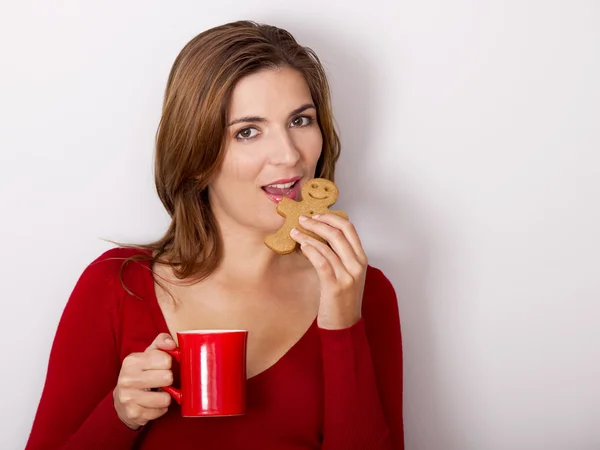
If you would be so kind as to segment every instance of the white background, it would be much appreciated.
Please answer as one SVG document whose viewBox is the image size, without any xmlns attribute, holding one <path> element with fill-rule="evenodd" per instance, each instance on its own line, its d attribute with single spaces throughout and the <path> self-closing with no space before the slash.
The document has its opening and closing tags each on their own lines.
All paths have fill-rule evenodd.
<svg viewBox="0 0 600 450">
<path fill-rule="evenodd" d="M 39 399 L 55 327 L 69 294 L 84 266 L 110 246 L 100 238 L 141 243 L 160 235 L 168 223 L 152 185 L 153 142 L 168 72 L 176 55 L 186 42 L 205 28 L 245 17 L 287 28 L 303 44 L 316 49 L 328 71 L 344 150 L 337 177 L 342 194 L 340 205 L 354 218 L 373 264 L 383 269 L 398 291 L 404 335 L 406 449 L 412 450 L 600 450 L 600 3 L 592 0 L 533 0 L 383 2 L 319 1 L 115 1 L 2 1 L 0 12 L 0 204 L 2 335 L 0 449 L 23 449 Z"/>
</svg>

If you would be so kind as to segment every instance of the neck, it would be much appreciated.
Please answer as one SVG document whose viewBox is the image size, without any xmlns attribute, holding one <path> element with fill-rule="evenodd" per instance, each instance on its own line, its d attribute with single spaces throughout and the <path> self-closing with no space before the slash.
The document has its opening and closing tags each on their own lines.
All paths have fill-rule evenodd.
<svg viewBox="0 0 600 450">
<path fill-rule="evenodd" d="M 215 272 L 214 276 L 229 281 L 234 280 L 241 283 L 261 284 L 285 274 L 291 273 L 304 266 L 305 260 L 300 254 L 280 255 L 269 249 L 264 242 L 264 234 L 258 231 L 251 231 L 244 227 L 229 227 L 221 226 L 221 233 L 223 245 L 223 259 Z"/>
</svg>

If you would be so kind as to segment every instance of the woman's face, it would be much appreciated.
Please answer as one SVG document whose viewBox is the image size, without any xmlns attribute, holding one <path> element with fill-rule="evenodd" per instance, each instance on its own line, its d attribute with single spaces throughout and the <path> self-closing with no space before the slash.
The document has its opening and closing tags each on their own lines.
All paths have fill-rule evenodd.
<svg viewBox="0 0 600 450">
<path fill-rule="evenodd" d="M 235 85 L 229 105 L 228 126 L 226 132 L 226 152 L 221 169 L 208 188 L 212 208 L 220 224 L 239 224 L 268 233 L 280 227 L 284 219 L 276 213 L 276 205 L 285 196 L 299 201 L 303 184 L 314 176 L 317 163 L 321 154 L 323 139 L 317 120 L 317 113 L 307 83 L 299 72 L 288 68 L 261 71 L 243 78 Z"/>
</svg>

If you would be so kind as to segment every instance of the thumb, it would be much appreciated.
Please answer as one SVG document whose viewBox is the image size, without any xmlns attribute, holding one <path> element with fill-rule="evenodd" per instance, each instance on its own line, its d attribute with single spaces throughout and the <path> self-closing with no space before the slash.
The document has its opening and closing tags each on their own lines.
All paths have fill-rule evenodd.
<svg viewBox="0 0 600 450">
<path fill-rule="evenodd" d="M 173 339 L 171 335 L 167 333 L 160 333 L 154 340 L 147 348 L 146 351 L 155 349 L 164 350 L 174 350 L 177 346 Z"/>
</svg>

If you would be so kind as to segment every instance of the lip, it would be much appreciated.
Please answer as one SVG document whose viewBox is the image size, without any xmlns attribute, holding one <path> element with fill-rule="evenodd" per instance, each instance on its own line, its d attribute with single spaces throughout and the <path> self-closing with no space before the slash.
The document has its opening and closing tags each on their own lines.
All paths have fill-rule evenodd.
<svg viewBox="0 0 600 450">
<path fill-rule="evenodd" d="M 270 186 L 276 184 L 284 184 L 292 182 L 295 182 L 301 179 L 303 177 L 299 176 L 296 176 L 296 177 L 284 179 L 280 179 L 269 183 L 264 185 L 263 186 L 263 187 Z"/>
<path fill-rule="evenodd" d="M 285 195 L 277 195 L 271 194 L 262 189 L 264 194 L 273 202 L 277 204 L 284 198 L 288 198 L 292 200 L 299 200 L 301 196 L 301 177 L 297 177 L 290 179 L 284 180 L 280 180 L 270 184 L 282 184 L 292 182 L 296 182 L 292 189 Z"/>
</svg>

